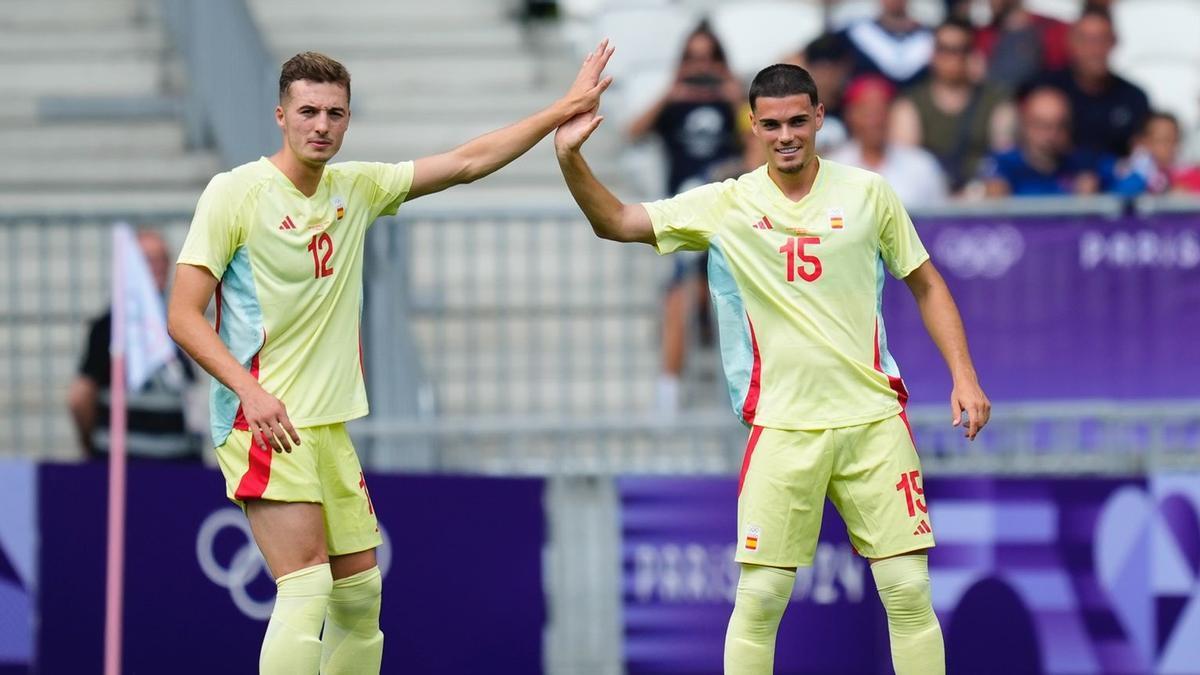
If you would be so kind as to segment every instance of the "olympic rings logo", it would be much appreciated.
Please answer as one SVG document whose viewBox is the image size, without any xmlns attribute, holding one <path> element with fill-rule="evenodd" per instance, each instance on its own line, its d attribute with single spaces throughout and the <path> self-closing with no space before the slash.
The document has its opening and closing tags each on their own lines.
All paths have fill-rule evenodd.
<svg viewBox="0 0 1200 675">
<path fill-rule="evenodd" d="M 270 616 L 274 602 L 274 594 L 265 599 L 257 599 L 250 594 L 249 587 L 262 575 L 273 585 L 273 578 L 254 540 L 246 516 L 237 508 L 223 508 L 213 512 L 206 517 L 198 530 L 196 542 L 196 555 L 200 568 L 208 579 L 219 586 L 228 589 L 233 603 L 244 616 L 265 622 Z M 218 536 L 229 527 L 239 532 L 241 541 L 227 563 L 222 563 L 218 558 L 216 543 Z M 380 531 L 383 541 L 376 551 L 377 563 L 382 575 L 386 577 L 391 565 L 391 552 L 390 539 L 381 524 Z"/>
<path fill-rule="evenodd" d="M 1022 258 L 1025 247 L 1024 238 L 1017 229 L 1009 225 L 989 226 L 980 226 L 950 228 L 939 234 L 934 244 L 937 261 L 962 278 L 984 277 L 989 278 L 1000 278 Z"/>
</svg>

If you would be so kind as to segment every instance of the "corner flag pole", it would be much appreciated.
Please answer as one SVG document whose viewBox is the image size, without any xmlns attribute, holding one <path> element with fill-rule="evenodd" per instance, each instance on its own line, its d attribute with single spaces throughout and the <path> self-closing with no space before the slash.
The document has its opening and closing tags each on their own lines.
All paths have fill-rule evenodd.
<svg viewBox="0 0 1200 675">
<path fill-rule="evenodd" d="M 124 570 L 126 491 L 126 391 L 125 340 L 126 320 L 125 293 L 126 247 L 122 245 L 120 228 L 114 228 L 112 270 L 112 311 L 110 433 L 106 582 L 105 644 L 104 649 L 104 675 L 121 675 L 121 662 Z"/>
</svg>

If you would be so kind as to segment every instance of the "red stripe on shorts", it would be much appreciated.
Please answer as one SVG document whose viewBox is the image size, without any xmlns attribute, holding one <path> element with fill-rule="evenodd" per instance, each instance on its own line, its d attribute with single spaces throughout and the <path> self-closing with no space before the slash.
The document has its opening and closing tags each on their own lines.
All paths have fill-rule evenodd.
<svg viewBox="0 0 1200 675">
<path fill-rule="evenodd" d="M 270 447 L 266 447 L 261 444 L 256 433 L 251 438 L 251 443 L 248 452 L 248 469 L 241 479 L 234 495 L 238 500 L 257 499 L 262 497 L 269 481 L 271 464 L 274 453 Z"/>
<path fill-rule="evenodd" d="M 740 496 L 746 475 L 748 471 L 753 453 L 763 429 L 763 427 L 758 426 L 754 426 L 748 440 L 740 473 L 738 488 L 738 495 Z"/>
</svg>

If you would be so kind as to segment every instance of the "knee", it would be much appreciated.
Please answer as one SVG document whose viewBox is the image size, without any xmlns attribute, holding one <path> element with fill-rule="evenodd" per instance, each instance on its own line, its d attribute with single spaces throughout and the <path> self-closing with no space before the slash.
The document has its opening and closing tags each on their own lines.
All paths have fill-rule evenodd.
<svg viewBox="0 0 1200 675">
<path fill-rule="evenodd" d="M 902 622 L 914 621 L 932 613 L 930 580 L 926 577 L 922 578 L 907 579 L 886 588 L 879 588 L 880 595 L 890 620 Z"/>
<path fill-rule="evenodd" d="M 337 621 L 346 625 L 361 625 L 364 621 L 377 627 L 382 592 L 382 578 L 378 566 L 365 571 L 333 582 L 329 608 L 330 617 Z"/>
<path fill-rule="evenodd" d="M 881 600 L 886 610 L 889 621 L 894 625 L 901 626 L 905 625 L 920 626 L 936 619 L 932 609 L 931 590 L 926 557 L 922 555 L 908 555 L 876 562 L 871 566 Z"/>
<path fill-rule="evenodd" d="M 787 606 L 795 579 L 795 571 L 754 565 L 743 565 L 736 592 L 734 612 L 745 620 L 766 625 L 777 625 Z"/>
<path fill-rule="evenodd" d="M 276 580 L 277 590 L 277 596 L 281 598 L 291 597 L 320 599 L 326 601 L 331 595 L 334 584 L 328 563 L 322 563 L 308 566 L 280 577 Z"/>
</svg>

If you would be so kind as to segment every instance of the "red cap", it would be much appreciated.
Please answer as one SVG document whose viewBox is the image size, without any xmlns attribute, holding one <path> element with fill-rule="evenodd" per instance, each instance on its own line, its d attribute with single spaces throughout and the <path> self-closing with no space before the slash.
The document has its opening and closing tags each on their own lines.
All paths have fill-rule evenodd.
<svg viewBox="0 0 1200 675">
<path fill-rule="evenodd" d="M 856 102 L 865 94 L 873 90 L 881 91 L 889 103 L 895 95 L 896 89 L 892 83 L 881 75 L 873 74 L 866 74 L 854 78 L 847 86 L 843 95 L 844 105 L 852 105 Z"/>
</svg>

